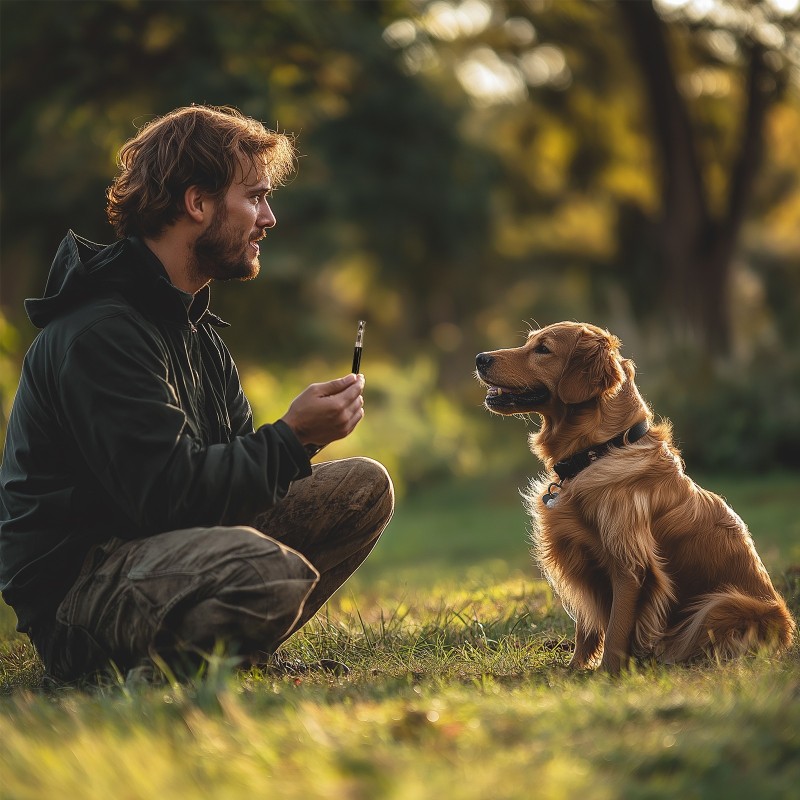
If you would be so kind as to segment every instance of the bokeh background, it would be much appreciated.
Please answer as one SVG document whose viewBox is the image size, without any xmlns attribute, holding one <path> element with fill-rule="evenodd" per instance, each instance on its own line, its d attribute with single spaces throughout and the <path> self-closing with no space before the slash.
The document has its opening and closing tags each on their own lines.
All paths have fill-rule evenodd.
<svg viewBox="0 0 800 800">
<path fill-rule="evenodd" d="M 295 137 L 300 156 L 297 176 L 273 198 L 278 225 L 262 246 L 262 274 L 252 283 L 214 286 L 213 307 L 233 324 L 226 334 L 259 423 L 275 420 L 305 385 L 349 372 L 356 320 L 368 320 L 362 368 L 368 380 L 367 417 L 352 438 L 329 448 L 330 456 L 362 452 L 388 464 L 402 496 L 434 483 L 539 470 L 527 449 L 524 422 L 488 416 L 473 371 L 476 352 L 521 343 L 529 327 L 569 319 L 594 322 L 615 332 L 638 365 L 640 386 L 659 414 L 672 418 L 689 468 L 716 471 L 800 470 L 800 27 L 798 0 L 607 0 L 235 0 L 210 2 L 1 0 L 0 7 L 2 220 L 0 230 L 0 428 L 7 419 L 25 349 L 36 333 L 22 311 L 23 298 L 41 293 L 54 249 L 69 227 L 95 242 L 114 239 L 104 214 L 105 190 L 114 176 L 116 151 L 143 123 L 178 106 L 199 103 L 231 105 Z"/>
</svg>

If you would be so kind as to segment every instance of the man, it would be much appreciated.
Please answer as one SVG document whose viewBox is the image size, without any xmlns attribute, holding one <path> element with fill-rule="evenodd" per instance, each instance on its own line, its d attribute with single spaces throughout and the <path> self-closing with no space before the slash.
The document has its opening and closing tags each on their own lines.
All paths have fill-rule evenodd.
<svg viewBox="0 0 800 800">
<path fill-rule="evenodd" d="M 277 223 L 268 199 L 295 167 L 292 142 L 232 109 L 194 106 L 177 110 L 147 125 L 119 151 L 120 172 L 108 192 L 107 215 L 119 238 L 112 246 L 95 245 L 69 232 L 56 254 L 43 297 L 25 303 L 30 319 L 41 330 L 27 354 L 9 423 L 0 480 L 0 588 L 53 678 L 70 681 L 113 664 L 125 672 L 155 655 L 174 667 L 210 651 L 222 640 L 247 663 L 262 663 L 321 606 L 367 557 L 393 512 L 392 483 L 383 466 L 365 457 L 311 465 L 309 458 L 323 446 L 349 435 L 363 416 L 363 375 L 351 375 L 307 387 L 290 405 L 282 419 L 256 429 L 235 366 L 216 329 L 227 325 L 208 310 L 210 280 L 253 279 L 259 271 L 259 243 Z"/>
</svg>

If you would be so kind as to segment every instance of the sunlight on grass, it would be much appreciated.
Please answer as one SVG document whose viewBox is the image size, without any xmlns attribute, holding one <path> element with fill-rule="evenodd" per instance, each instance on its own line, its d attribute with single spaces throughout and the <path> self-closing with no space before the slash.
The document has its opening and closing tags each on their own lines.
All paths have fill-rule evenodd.
<svg viewBox="0 0 800 800">
<path fill-rule="evenodd" d="M 260 679 L 232 676 L 209 691 L 203 687 L 147 689 L 134 693 L 111 690 L 88 694 L 66 691 L 52 695 L 46 703 L 32 693 L 19 693 L 5 703 L 0 729 L 4 744 L 0 758 L 7 796 L 17 798 L 65 797 L 102 798 L 120 794 L 130 799 L 161 796 L 236 797 L 252 792 L 285 798 L 317 797 L 458 798 L 715 796 L 737 798 L 788 797 L 800 776 L 798 761 L 800 710 L 796 701 L 798 665 L 797 658 L 779 663 L 753 662 L 722 669 L 647 669 L 613 681 L 602 676 L 573 675 L 552 667 L 537 680 L 529 677 L 510 682 L 488 675 L 453 681 L 422 676 L 403 679 Z"/>
<path fill-rule="evenodd" d="M 538 578 L 527 552 L 524 517 L 507 481 L 442 487 L 403 500 L 386 536 L 367 563 L 310 623 L 284 645 L 287 656 L 309 662 L 333 658 L 350 668 L 344 676 L 316 670 L 300 676 L 254 669 L 237 672 L 219 655 L 192 682 L 129 686 L 120 676 L 61 688 L 43 682 L 41 664 L 26 638 L 13 632 L 14 614 L 0 604 L 0 797 L 27 800 L 56 797 L 104 800 L 111 796 L 145 800 L 161 797 L 236 799 L 253 794 L 282 798 L 424 799 L 585 798 L 724 797 L 728 800 L 788 798 L 800 783 L 800 644 L 779 660 L 756 656 L 734 664 L 672 668 L 643 663 L 619 678 L 568 670 L 574 628 L 546 583 Z M 792 564 L 795 543 L 785 537 L 795 494 L 792 479 L 719 483 L 742 515 L 760 514 L 757 541 L 774 545 L 774 578 L 796 616 L 800 605 L 800 573 Z M 771 492 L 768 510 L 758 504 L 768 484 Z"/>
</svg>

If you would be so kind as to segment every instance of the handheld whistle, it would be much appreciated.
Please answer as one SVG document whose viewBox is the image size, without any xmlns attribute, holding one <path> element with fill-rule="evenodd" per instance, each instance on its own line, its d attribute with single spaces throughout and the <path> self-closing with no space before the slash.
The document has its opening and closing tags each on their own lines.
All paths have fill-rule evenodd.
<svg viewBox="0 0 800 800">
<path fill-rule="evenodd" d="M 359 320 L 358 325 L 354 349 L 352 369 L 352 373 L 358 374 L 360 370 L 365 322 L 364 320 Z"/>
</svg>

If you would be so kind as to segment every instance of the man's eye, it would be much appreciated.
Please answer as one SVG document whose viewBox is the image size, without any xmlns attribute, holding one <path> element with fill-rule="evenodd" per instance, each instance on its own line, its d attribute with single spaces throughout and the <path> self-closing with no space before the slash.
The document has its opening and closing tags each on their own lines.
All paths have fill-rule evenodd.
<svg viewBox="0 0 800 800">
<path fill-rule="evenodd" d="M 544 354 L 548 354 L 552 351 L 545 345 L 539 342 L 533 349 L 533 353 Z"/>
</svg>

